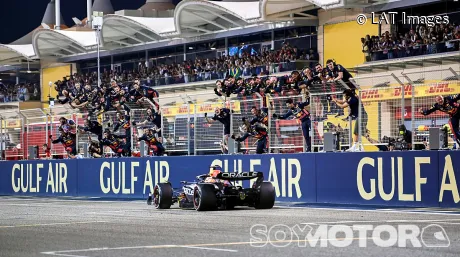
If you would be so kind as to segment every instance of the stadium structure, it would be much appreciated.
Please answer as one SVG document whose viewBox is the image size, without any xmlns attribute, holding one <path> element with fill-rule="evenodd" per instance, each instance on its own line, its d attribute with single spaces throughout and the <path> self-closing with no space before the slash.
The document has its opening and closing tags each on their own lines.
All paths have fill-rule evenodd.
<svg viewBox="0 0 460 257">
<path fill-rule="evenodd" d="M 378 14 L 391 11 L 402 12 L 412 10 L 420 14 L 446 14 L 445 10 L 449 9 L 452 23 L 458 19 L 458 6 L 448 1 L 380 1 L 358 0 L 309 0 L 212 1 L 196 0 L 183 0 L 175 6 L 169 0 L 148 0 L 136 10 L 114 10 L 109 0 L 87 0 L 87 17 L 74 18 L 72 24 L 65 22 L 60 14 L 60 0 L 51 0 L 47 7 L 41 24 L 33 31 L 12 43 L 0 45 L 0 68 L 3 80 L 25 80 L 31 76 L 40 76 L 41 100 L 37 105 L 5 103 L 0 108 L 48 108 L 49 100 L 58 93 L 49 84 L 77 72 L 97 72 L 97 46 L 100 46 L 100 70 L 134 70 L 140 65 L 148 66 L 183 62 L 187 60 L 214 58 L 230 55 L 243 49 L 247 51 L 274 50 L 282 48 L 286 42 L 300 49 L 313 49 L 319 54 L 319 63 L 325 65 L 325 60 L 332 59 L 354 73 L 353 83 L 363 89 L 363 101 L 376 101 L 368 104 L 378 119 L 370 123 L 373 136 L 378 138 L 396 133 L 396 129 L 402 122 L 410 128 L 425 120 L 415 122 L 404 120 L 402 105 L 412 105 L 406 100 L 405 104 L 399 100 L 401 86 L 420 83 L 428 87 L 422 92 L 452 92 L 456 90 L 453 86 L 460 79 L 459 51 L 366 62 L 359 41 L 367 35 L 379 35 L 386 32 L 397 33 L 402 24 L 372 24 L 369 19 L 363 26 L 356 22 L 357 15 L 363 13 L 370 19 L 372 11 Z M 180 111 L 180 104 L 200 103 L 215 101 L 214 90 L 216 79 L 177 84 L 162 81 L 153 87 L 161 94 L 161 106 L 170 106 Z M 103 12 L 103 18 L 100 45 L 91 24 L 93 12 Z M 279 76 L 286 75 L 295 69 L 299 70 L 312 64 L 308 61 L 297 60 L 287 70 L 275 69 L 269 74 Z M 398 122 L 384 122 L 384 117 L 390 117 Z M 316 132 L 321 136 L 325 131 L 322 125 Z M 319 103 L 317 108 L 327 106 L 327 102 Z M 318 124 L 323 124 L 322 111 Z M 293 130 L 293 125 L 289 123 L 287 130 Z M 341 121 L 333 119 L 335 125 Z"/>
<path fill-rule="evenodd" d="M 176 5 L 170 0 L 147 0 L 135 10 L 116 10 L 109 0 L 86 0 L 87 16 L 70 19 L 61 16 L 60 8 L 62 4 L 85 5 L 84 1 L 50 0 L 36 29 L 13 42 L 0 45 L 0 256 L 66 256 L 73 257 L 106 256 L 304 256 L 311 255 L 332 256 L 459 256 L 460 174 L 460 1 L 454 0 L 237 0 L 228 1 L 182 0 Z M 401 13 L 413 16 L 441 17 L 444 23 L 431 26 L 404 23 Z M 399 14 L 390 22 L 385 21 L 390 12 Z M 92 27 L 103 24 L 98 34 Z"/>
</svg>

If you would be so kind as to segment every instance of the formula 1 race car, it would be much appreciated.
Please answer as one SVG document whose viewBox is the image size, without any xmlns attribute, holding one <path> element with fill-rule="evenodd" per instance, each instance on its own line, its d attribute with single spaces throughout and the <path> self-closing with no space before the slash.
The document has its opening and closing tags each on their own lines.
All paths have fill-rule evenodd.
<svg viewBox="0 0 460 257">
<path fill-rule="evenodd" d="M 203 211 L 223 209 L 228 210 L 232 209 L 236 206 L 245 206 L 254 207 L 257 209 L 269 209 L 274 206 L 275 198 L 275 190 L 271 182 L 263 181 L 263 172 L 252 172 L 230 173 L 221 172 L 214 175 L 205 174 L 197 176 L 197 181 L 189 182 L 181 180 L 182 188 L 174 189 L 169 182 L 156 184 L 146 203 L 158 209 L 168 209 L 175 203 L 179 203 L 179 208 L 190 209 L 194 209 L 198 211 Z M 249 180 L 256 179 L 251 188 L 243 188 L 236 183 L 236 181 Z"/>
</svg>

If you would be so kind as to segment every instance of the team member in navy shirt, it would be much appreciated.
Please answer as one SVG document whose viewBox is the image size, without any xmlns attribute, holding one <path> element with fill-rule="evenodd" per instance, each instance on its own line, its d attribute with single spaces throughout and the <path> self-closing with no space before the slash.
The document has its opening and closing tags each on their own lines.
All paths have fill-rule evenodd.
<svg viewBox="0 0 460 257">
<path fill-rule="evenodd" d="M 78 129 L 81 131 L 89 132 L 98 136 L 98 141 L 100 141 L 102 140 L 103 128 L 101 124 L 97 121 L 93 121 L 86 119 L 85 118 L 84 125 L 86 126 L 78 126 Z"/>
<path fill-rule="evenodd" d="M 134 126 L 142 126 L 147 124 L 148 123 L 153 123 L 154 127 L 153 128 L 157 135 L 160 142 L 162 142 L 162 130 L 161 132 L 162 124 L 162 117 L 160 112 L 156 112 L 153 108 L 150 108 L 146 110 L 147 114 L 146 120 L 142 121 L 144 122 L 137 123 L 133 121 L 132 124 Z"/>
<path fill-rule="evenodd" d="M 286 103 L 289 109 L 289 111 L 283 115 L 278 115 L 274 113 L 273 116 L 274 118 L 285 119 L 290 118 L 288 117 L 293 116 L 297 119 L 301 121 L 301 123 L 303 134 L 304 137 L 307 145 L 306 151 L 309 152 L 311 151 L 311 144 L 310 129 L 311 127 L 310 112 L 304 108 L 308 106 L 309 106 L 309 99 L 306 100 L 308 101 L 295 103 L 292 99 L 287 99 Z"/>
<path fill-rule="evenodd" d="M 420 113 L 426 116 L 436 111 L 440 111 L 449 114 L 450 118 L 449 120 L 449 124 L 453 133 L 455 139 L 458 145 L 460 145 L 460 132 L 459 128 L 460 114 L 460 105 L 458 102 L 460 99 L 460 94 L 444 97 L 440 95 L 436 97 L 436 102 L 431 108 L 427 110 L 419 109 Z"/>
<path fill-rule="evenodd" d="M 250 125 L 255 125 L 253 124 L 259 123 L 263 126 L 268 127 L 268 108 L 261 108 L 259 109 L 255 106 L 254 105 L 251 109 L 251 113 L 254 115 L 252 119 L 249 122 Z M 242 120 L 244 123 L 246 120 L 246 118 L 244 116 Z"/>
<path fill-rule="evenodd" d="M 351 88 L 349 89 L 355 89 L 355 87 L 350 81 L 351 78 L 353 78 L 351 74 L 348 72 L 346 68 L 339 64 L 335 64 L 334 60 L 329 59 L 331 60 L 327 60 L 326 65 L 327 63 L 327 79 L 329 80 L 333 80 L 334 82 L 338 80 L 342 80 L 345 83 Z"/>
<path fill-rule="evenodd" d="M 205 117 L 206 121 L 210 124 L 214 122 L 214 121 L 218 121 L 224 125 L 224 139 L 223 143 L 222 148 L 223 153 L 228 153 L 228 149 L 227 145 L 228 141 L 228 138 L 230 135 L 231 114 L 229 109 L 227 108 L 218 108 L 218 106 L 215 110 L 215 114 L 212 118 L 208 118 L 207 113 L 205 113 Z"/>
<path fill-rule="evenodd" d="M 256 152 L 258 154 L 262 154 L 268 151 L 267 146 L 268 133 L 267 128 L 258 123 L 253 125 L 249 125 L 249 127 L 247 127 L 247 132 L 241 137 L 235 137 L 235 135 L 232 135 L 232 139 L 234 139 L 238 142 L 242 142 L 246 140 L 249 136 L 252 136 L 257 139 L 257 143 Z"/>
<path fill-rule="evenodd" d="M 336 103 L 340 108 L 345 108 L 350 107 L 349 119 L 356 120 L 353 132 L 353 137 L 354 143 L 350 150 L 351 151 L 356 151 L 358 146 L 359 124 L 358 119 L 359 113 L 359 109 L 361 106 L 361 128 L 363 132 L 367 134 L 367 126 L 368 116 L 364 108 L 360 103 L 358 98 L 352 89 L 348 89 L 343 92 L 345 96 L 345 100 L 339 100 L 335 97 L 331 100 Z"/>
</svg>

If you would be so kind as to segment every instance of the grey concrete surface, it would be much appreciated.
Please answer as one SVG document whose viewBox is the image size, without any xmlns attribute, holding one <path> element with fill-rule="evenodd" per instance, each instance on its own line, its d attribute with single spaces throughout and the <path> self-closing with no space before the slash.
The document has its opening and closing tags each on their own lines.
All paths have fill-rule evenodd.
<svg viewBox="0 0 460 257">
<path fill-rule="evenodd" d="M 156 210 L 142 201 L 100 201 L 47 198 L 34 198 L 0 197 L 0 257 L 34 256 L 42 257 L 51 256 L 84 257 L 121 256 L 220 256 L 352 256 L 456 256 L 460 256 L 460 214 L 454 210 L 430 209 L 353 209 L 278 206 L 270 210 L 255 210 L 251 208 L 243 208 L 231 211 L 199 212 L 174 208 L 169 210 Z M 397 241 L 390 247 L 380 247 L 378 239 L 392 243 L 395 235 L 390 238 L 388 226 L 401 229 L 403 225 L 415 226 L 421 230 L 429 225 L 435 225 L 425 229 L 422 242 L 421 235 L 416 237 L 421 247 L 414 247 L 408 240 L 407 247 L 401 247 L 404 240 Z M 316 239 L 306 237 L 308 228 L 312 229 L 309 235 L 319 235 L 326 224 L 329 230 L 312 246 Z M 271 232 L 269 244 L 264 237 L 264 225 Z M 449 247 L 427 247 L 423 243 L 439 245 L 449 243 Z M 374 228 L 383 225 L 389 225 L 361 233 L 357 230 L 370 227 Z M 350 244 L 345 247 L 337 247 L 339 243 Z M 336 235 L 331 228 L 339 230 Z M 344 231 L 353 231 L 347 236 Z"/>
</svg>

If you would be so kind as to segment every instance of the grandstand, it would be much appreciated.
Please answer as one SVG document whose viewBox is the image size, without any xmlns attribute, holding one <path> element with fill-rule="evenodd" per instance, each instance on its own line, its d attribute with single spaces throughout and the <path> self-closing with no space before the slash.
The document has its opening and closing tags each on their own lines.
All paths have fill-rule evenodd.
<svg viewBox="0 0 460 257">
<path fill-rule="evenodd" d="M 162 128 L 167 140 L 167 151 L 171 154 L 203 154 L 219 152 L 222 128 L 205 129 L 204 112 L 212 112 L 216 106 L 236 108 L 231 130 L 238 133 L 241 117 L 249 115 L 251 106 L 263 107 L 272 106 L 270 114 L 288 111 L 282 102 L 291 97 L 283 91 L 245 96 L 215 96 L 216 80 L 222 80 L 238 69 L 243 78 L 275 76 L 282 80 L 289 77 L 292 71 L 313 68 L 316 62 L 322 64 L 332 58 L 355 74 L 351 81 L 357 88 L 368 113 L 372 118 L 369 136 L 377 140 L 385 136 L 396 137 L 401 123 L 413 130 L 420 125 L 430 125 L 435 118 L 440 125 L 448 122 L 443 115 L 428 118 L 403 116 L 403 111 L 429 106 L 437 93 L 459 93 L 460 56 L 457 41 L 453 38 L 448 40 L 449 52 L 432 54 L 431 50 L 415 56 L 392 56 L 397 58 L 382 60 L 375 58 L 367 59 L 359 40 L 367 35 L 379 35 L 386 31 L 396 34 L 406 28 L 396 25 L 356 24 L 355 17 L 360 13 L 399 11 L 415 8 L 421 14 L 448 14 L 454 24 L 460 9 L 448 2 L 443 10 L 438 0 L 421 6 L 410 1 L 394 1 L 387 3 L 355 0 L 349 1 L 290 1 L 286 0 L 228 1 L 183 0 L 176 7 L 169 1 L 148 1 L 137 10 L 114 10 L 109 0 L 88 1 L 87 12 L 89 17 L 74 20 L 75 26 L 66 25 L 59 13 L 59 0 L 50 0 L 40 27 L 13 43 L 0 45 L 0 69 L 15 79 L 12 84 L 34 80 L 40 84 L 40 105 L 32 107 L 42 110 L 39 115 L 24 108 L 30 108 L 21 103 L 14 111 L 15 115 L 2 115 L 3 120 L 19 120 L 13 123 L 2 122 L 2 134 L 9 134 L 11 156 L 27 157 L 26 147 L 46 143 L 48 133 L 55 134 L 53 124 L 58 118 L 49 103 L 59 93 L 50 82 L 77 80 L 97 86 L 97 37 L 91 26 L 91 15 L 93 11 L 104 13 L 101 35 L 100 67 L 103 83 L 108 83 L 114 79 L 128 88 L 138 76 L 144 85 L 154 88 L 161 95 L 146 105 L 128 104 L 134 115 L 133 121 L 139 122 L 146 118 L 141 114 L 146 107 L 158 108 L 163 113 Z M 351 134 L 348 122 L 343 121 L 343 117 L 336 117 L 340 112 L 327 96 L 338 92 L 326 90 L 319 92 L 311 91 L 312 137 L 317 151 L 322 149 L 324 133 L 332 127 L 344 127 L 344 134 Z M 270 147 L 277 152 L 300 152 L 305 150 L 302 133 L 295 121 L 270 121 L 271 134 Z M 82 122 L 87 112 L 65 107 L 60 114 Z M 427 132 L 414 133 L 414 140 L 422 145 Z M 342 149 L 351 146 L 351 136 L 342 138 Z M 364 146 L 374 151 L 376 143 L 363 139 Z M 36 142 L 13 131 L 27 131 L 29 136 L 38 138 Z M 249 143 L 242 147 L 249 151 L 255 150 Z M 30 126 L 41 132 L 30 135 Z M 411 98 L 409 91 L 422 92 Z M 62 149 L 55 152 L 56 157 L 64 154 Z M 106 115 L 112 119 L 116 116 L 114 112 Z M 134 149 L 139 146 L 132 139 Z M 27 100 L 16 95 L 17 100 Z M 205 135 L 205 140 L 195 143 Z M 23 144 L 18 153 L 17 146 Z M 133 131 L 133 138 L 139 134 Z M 300 93 L 297 100 L 302 101 Z M 367 131 L 360 131 L 361 136 Z"/>
</svg>

